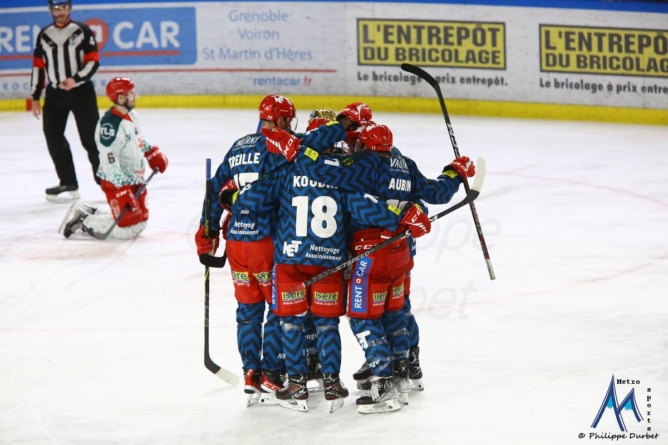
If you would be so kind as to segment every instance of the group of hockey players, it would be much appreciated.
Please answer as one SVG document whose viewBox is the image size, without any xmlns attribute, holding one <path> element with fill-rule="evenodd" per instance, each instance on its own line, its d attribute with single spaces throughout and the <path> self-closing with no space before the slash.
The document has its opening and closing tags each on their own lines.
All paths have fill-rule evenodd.
<svg viewBox="0 0 668 445">
<path fill-rule="evenodd" d="M 220 203 L 203 210 L 201 225 L 195 237 L 198 254 L 215 254 L 221 230 L 234 284 L 238 347 L 243 366 L 248 406 L 257 403 L 275 404 L 301 411 L 308 411 L 309 381 L 319 380 L 331 412 L 339 408 L 349 393 L 340 378 L 341 356 L 340 317 L 346 314 L 367 361 L 353 376 L 362 393 L 356 402 L 360 414 L 392 412 L 407 403 L 410 390 L 424 390 L 419 359 L 419 331 L 410 307 L 410 272 L 413 266 L 414 239 L 429 232 L 431 225 L 423 203 L 446 204 L 459 188 L 463 178 L 475 175 L 475 167 L 467 157 L 458 157 L 435 179 L 427 179 L 412 160 L 402 155 L 393 144 L 393 134 L 387 126 L 373 122 L 371 109 L 364 103 L 352 103 L 337 114 L 326 108 L 312 111 L 306 133 L 296 133 L 292 127 L 296 117 L 295 107 L 288 98 L 269 94 L 259 105 L 260 128 L 234 142 L 213 177 L 207 201 Z M 305 282 L 396 235 L 409 233 L 337 272 L 304 286 Z"/>
</svg>

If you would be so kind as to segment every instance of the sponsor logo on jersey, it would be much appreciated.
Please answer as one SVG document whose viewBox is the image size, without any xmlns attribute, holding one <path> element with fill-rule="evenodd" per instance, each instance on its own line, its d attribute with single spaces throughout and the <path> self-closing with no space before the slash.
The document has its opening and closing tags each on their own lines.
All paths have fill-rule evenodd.
<svg viewBox="0 0 668 445">
<path fill-rule="evenodd" d="M 105 123 L 101 126 L 100 131 L 100 135 L 101 139 L 108 140 L 110 140 L 114 138 L 116 134 L 116 130 L 112 124 L 110 123 Z"/>
<path fill-rule="evenodd" d="M 363 258 L 358 261 L 353 271 L 351 278 L 351 298 L 352 302 L 350 311 L 356 313 L 362 313 L 366 312 L 366 297 L 368 285 L 368 277 L 374 260 L 370 258 Z"/>
<path fill-rule="evenodd" d="M 337 301 L 338 299 L 339 294 L 338 292 L 328 293 L 318 292 L 314 292 L 314 300 L 319 302 L 326 303 L 333 303 Z"/>
<path fill-rule="evenodd" d="M 387 296 L 387 292 L 381 292 L 379 293 L 373 293 L 373 301 L 374 305 L 380 304 L 384 304 L 385 301 Z"/>
<path fill-rule="evenodd" d="M 402 283 L 402 285 L 394 287 L 393 286 L 392 293 L 393 298 L 397 298 L 403 296 L 404 292 L 404 286 Z"/>
<path fill-rule="evenodd" d="M 390 181 L 388 188 L 391 189 L 402 191 L 406 191 L 410 192 L 411 190 L 411 181 L 409 180 L 397 178 L 392 178 Z"/>
<path fill-rule="evenodd" d="M 303 300 L 305 297 L 305 290 L 303 289 L 293 293 L 285 292 L 281 292 L 281 299 L 283 303 L 287 303 L 290 304 L 300 300 Z"/>
<path fill-rule="evenodd" d="M 345 166 L 349 166 L 353 164 L 354 162 L 354 158 L 350 157 L 345 157 L 344 159 L 343 157 L 342 164 Z"/>
<path fill-rule="evenodd" d="M 245 272 L 238 272 L 232 271 L 232 277 L 234 284 L 242 286 L 250 286 L 250 280 L 249 273 L 244 271 Z"/>
<path fill-rule="evenodd" d="M 293 257 L 297 253 L 302 242 L 302 241 L 293 240 L 289 243 L 288 243 L 284 241 L 283 252 L 283 254 L 289 257 Z"/>
<path fill-rule="evenodd" d="M 238 149 L 242 148 L 246 146 L 254 146 L 260 138 L 260 136 L 245 136 L 235 142 L 233 149 Z"/>
<path fill-rule="evenodd" d="M 261 272 L 257 273 L 253 273 L 253 276 L 256 278 L 260 285 L 267 285 L 271 284 L 272 280 L 272 273 L 270 272 Z"/>
<path fill-rule="evenodd" d="M 390 160 L 390 168 L 393 169 L 397 169 L 405 171 L 408 171 L 408 167 L 406 162 L 405 159 L 396 157 L 391 157 Z"/>
</svg>

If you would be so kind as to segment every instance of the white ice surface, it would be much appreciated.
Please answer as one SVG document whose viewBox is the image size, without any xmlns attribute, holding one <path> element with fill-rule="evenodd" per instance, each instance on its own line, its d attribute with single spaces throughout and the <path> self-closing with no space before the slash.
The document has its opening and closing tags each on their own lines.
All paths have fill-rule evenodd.
<svg viewBox="0 0 668 445">
<path fill-rule="evenodd" d="M 204 193 L 205 158 L 211 157 L 216 167 L 233 141 L 257 126 L 255 110 L 140 110 L 145 136 L 169 156 L 169 169 L 149 184 L 151 216 L 147 230 L 136 240 L 103 242 L 79 236 L 66 240 L 56 232 L 68 206 L 46 202 L 43 189 L 58 183 L 38 122 L 27 113 L 0 113 L 0 445 L 13 444 L 309 444 L 582 444 L 590 441 L 588 433 L 621 433 L 608 409 L 596 431 L 591 426 L 613 374 L 618 378 L 641 380 L 639 384 L 616 385 L 619 401 L 634 387 L 644 420 L 637 423 L 629 411 L 622 414 L 630 433 L 659 432 L 659 440 L 624 440 L 619 443 L 668 443 L 668 128 L 651 126 L 453 117 L 454 130 L 463 155 L 487 159 L 487 181 L 476 204 L 498 280 L 490 282 L 468 208 L 436 223 L 431 234 L 420 240 L 413 281 L 414 312 L 420 325 L 425 392 L 411 395 L 410 404 L 394 415 L 362 416 L 356 412 L 353 374 L 364 358 L 345 320 L 340 323 L 344 350 L 342 375 L 352 394 L 342 409 L 330 415 L 322 394 L 312 394 L 307 415 L 270 405 L 245 408 L 241 387 L 228 387 L 203 367 L 203 268 L 197 261 L 193 239 Z M 453 157 L 442 116 L 376 113 L 375 120 L 391 126 L 397 146 L 433 178 Z M 211 273 L 212 358 L 222 367 L 240 372 L 231 278 L 227 268 Z M 74 152 L 83 203 L 105 206 L 103 194 L 95 185 L 72 120 L 66 131 Z M 299 113 L 302 130 L 308 113 Z M 654 399 L 647 408 L 647 388 Z"/>
</svg>

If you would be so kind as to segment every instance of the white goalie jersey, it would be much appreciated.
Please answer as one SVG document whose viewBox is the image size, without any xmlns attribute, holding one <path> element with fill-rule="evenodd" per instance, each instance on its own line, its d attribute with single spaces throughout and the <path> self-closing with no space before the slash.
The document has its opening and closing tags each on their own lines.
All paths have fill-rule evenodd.
<svg viewBox="0 0 668 445">
<path fill-rule="evenodd" d="M 104 115 L 97 124 L 95 138 L 99 153 L 100 165 L 97 172 L 97 176 L 118 188 L 127 185 L 133 185 L 142 184 L 146 162 L 143 155 L 153 147 L 142 138 L 140 127 L 137 120 L 137 112 L 131 111 L 124 116 L 112 107 Z"/>
</svg>

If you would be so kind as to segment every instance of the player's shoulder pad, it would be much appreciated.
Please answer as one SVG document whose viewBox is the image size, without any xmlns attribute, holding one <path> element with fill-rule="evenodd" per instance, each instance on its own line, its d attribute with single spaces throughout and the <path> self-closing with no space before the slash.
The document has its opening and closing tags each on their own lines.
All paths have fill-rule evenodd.
<svg viewBox="0 0 668 445">
<path fill-rule="evenodd" d="M 104 146 L 109 147 L 115 140 L 119 131 L 119 128 L 121 124 L 123 119 L 111 112 L 110 108 L 103 116 L 100 121 L 100 131 L 99 137 L 100 141 Z"/>
</svg>

